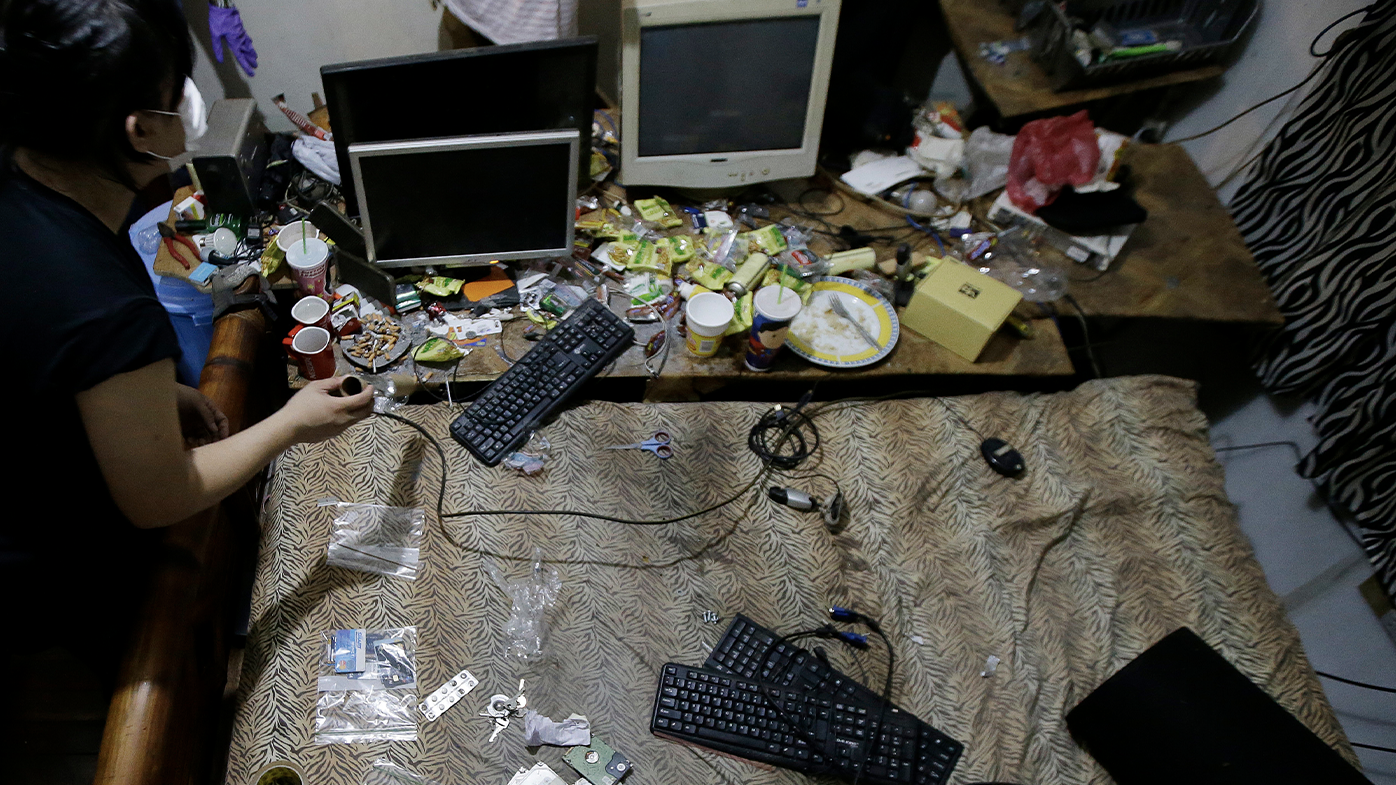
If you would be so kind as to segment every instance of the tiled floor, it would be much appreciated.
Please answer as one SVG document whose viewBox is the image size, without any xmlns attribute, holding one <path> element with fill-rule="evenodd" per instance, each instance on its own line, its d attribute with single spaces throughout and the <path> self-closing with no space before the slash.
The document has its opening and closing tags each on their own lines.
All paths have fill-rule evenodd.
<svg viewBox="0 0 1396 785">
<path fill-rule="evenodd" d="M 1371 575 L 1370 563 L 1307 482 L 1294 472 L 1295 454 L 1288 446 L 1217 453 L 1227 472 L 1227 493 L 1238 508 L 1242 528 L 1250 538 L 1272 588 L 1284 601 L 1289 615 L 1299 632 L 1314 669 L 1372 683 L 1396 687 L 1396 643 L 1386 634 L 1359 593 L 1358 586 Z M 1290 440 L 1307 450 L 1315 441 L 1308 419 L 1312 406 L 1276 400 L 1240 382 L 1229 402 L 1209 406 L 1213 425 L 1212 441 L 1215 447 Z M 1390 747 L 1396 745 L 1396 694 L 1380 693 L 1325 680 L 1324 687 L 1350 740 Z M 1396 754 L 1358 749 L 1366 774 L 1376 785 L 1396 785 Z"/>
</svg>

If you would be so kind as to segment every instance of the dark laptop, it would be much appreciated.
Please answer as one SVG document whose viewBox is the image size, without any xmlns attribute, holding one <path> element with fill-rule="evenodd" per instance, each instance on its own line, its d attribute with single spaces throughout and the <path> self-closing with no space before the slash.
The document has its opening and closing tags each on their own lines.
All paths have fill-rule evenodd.
<svg viewBox="0 0 1396 785">
<path fill-rule="evenodd" d="M 1372 785 L 1366 778 L 1188 628 L 1181 628 L 1148 649 L 1090 694 L 1066 715 L 1071 735 L 1122 785 Z"/>
</svg>

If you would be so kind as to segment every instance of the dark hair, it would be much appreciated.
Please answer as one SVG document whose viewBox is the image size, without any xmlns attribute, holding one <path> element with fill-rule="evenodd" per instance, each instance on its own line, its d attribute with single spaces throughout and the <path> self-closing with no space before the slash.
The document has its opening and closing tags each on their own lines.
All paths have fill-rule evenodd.
<svg viewBox="0 0 1396 785">
<path fill-rule="evenodd" d="M 184 78 L 193 72 L 193 44 L 184 15 L 176 0 L 9 0 L 0 28 L 0 141 L 7 145 L 22 146 L 59 158 L 92 162 L 130 185 L 123 162 L 146 160 L 132 148 L 125 130 L 125 118 L 137 109 L 175 109 L 182 95 Z"/>
</svg>

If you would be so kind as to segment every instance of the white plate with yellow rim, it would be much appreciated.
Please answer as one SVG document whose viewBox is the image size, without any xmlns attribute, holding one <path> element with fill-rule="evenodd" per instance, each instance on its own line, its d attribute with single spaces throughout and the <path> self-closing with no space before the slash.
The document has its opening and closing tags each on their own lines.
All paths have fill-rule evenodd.
<svg viewBox="0 0 1396 785">
<path fill-rule="evenodd" d="M 859 368 L 878 362 L 890 353 L 898 341 L 900 330 L 899 321 L 892 304 L 868 284 L 844 277 L 823 276 L 814 279 L 813 291 L 809 300 L 793 321 L 786 342 L 794 353 L 815 364 L 832 368 Z M 832 311 L 829 300 L 837 296 L 851 316 L 858 320 L 872 337 L 877 339 L 877 346 L 872 348 L 853 326 Z"/>
</svg>

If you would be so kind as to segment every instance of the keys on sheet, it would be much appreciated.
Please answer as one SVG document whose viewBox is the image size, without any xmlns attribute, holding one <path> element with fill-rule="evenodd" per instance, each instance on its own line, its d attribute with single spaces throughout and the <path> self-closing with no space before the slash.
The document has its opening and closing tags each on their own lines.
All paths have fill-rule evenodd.
<svg viewBox="0 0 1396 785">
<path fill-rule="evenodd" d="M 495 726 L 487 742 L 493 743 L 502 731 L 509 726 L 511 717 L 522 717 L 524 709 L 527 704 L 524 679 L 520 679 L 517 696 L 511 699 L 508 695 L 500 694 L 493 695 L 486 707 L 478 716 L 490 718 Z"/>
</svg>

